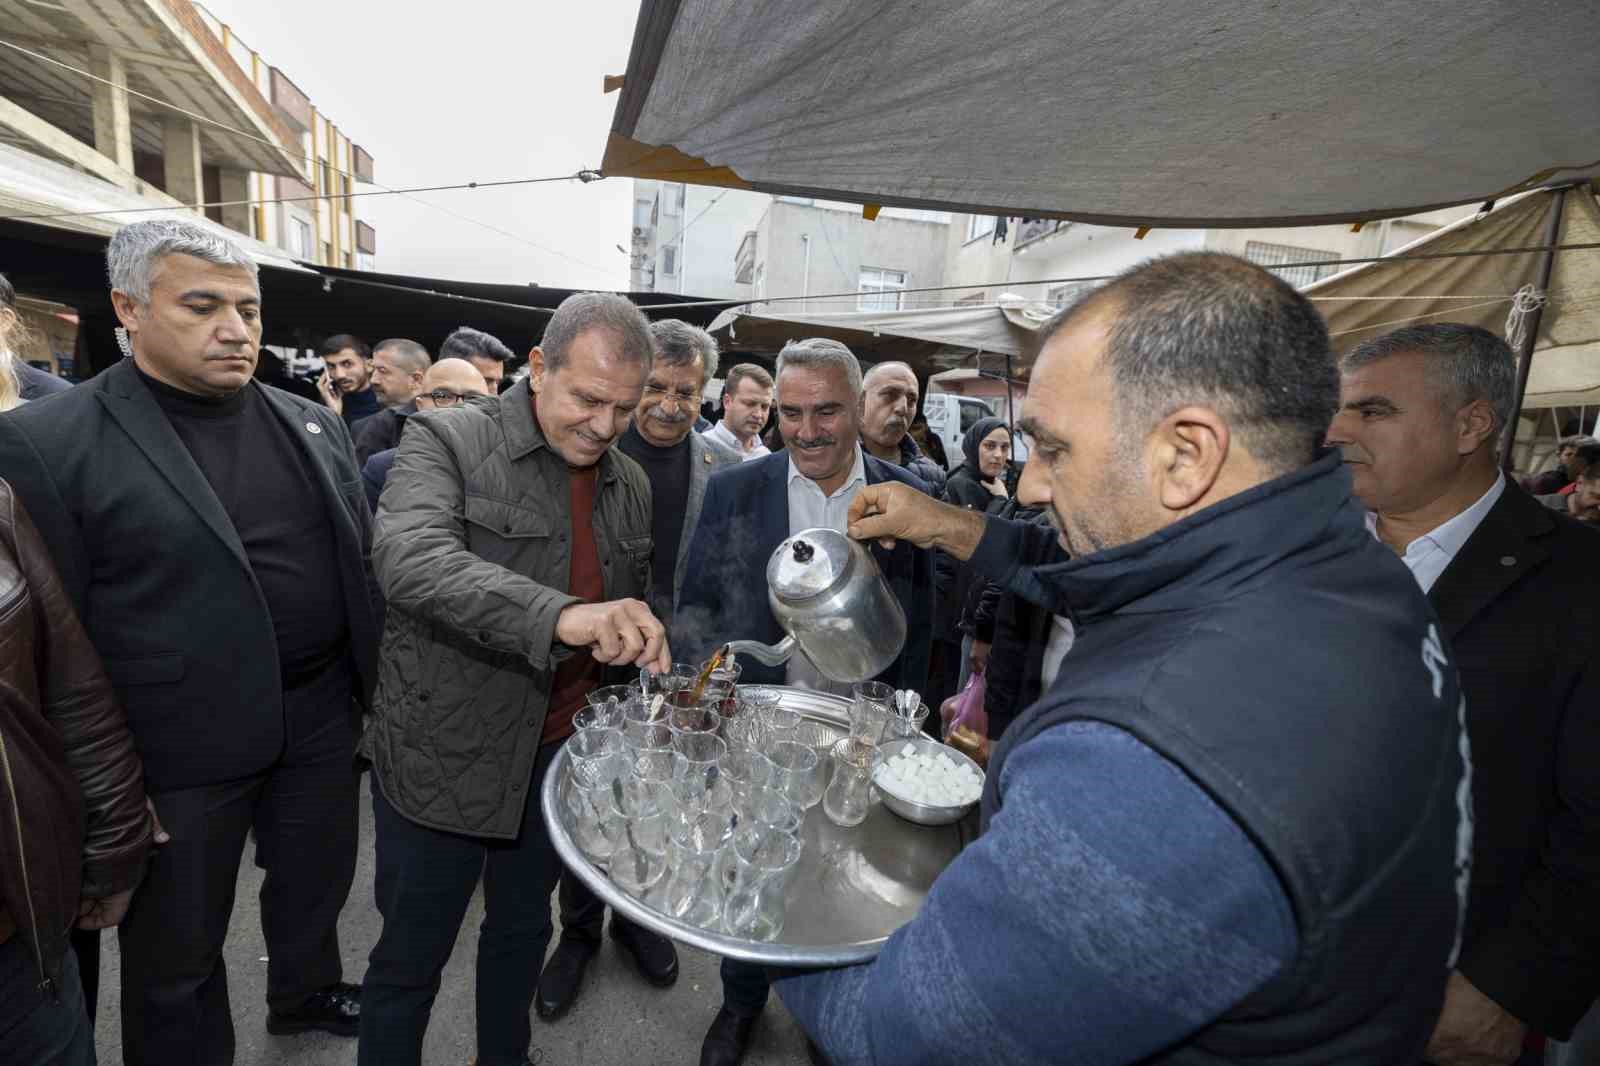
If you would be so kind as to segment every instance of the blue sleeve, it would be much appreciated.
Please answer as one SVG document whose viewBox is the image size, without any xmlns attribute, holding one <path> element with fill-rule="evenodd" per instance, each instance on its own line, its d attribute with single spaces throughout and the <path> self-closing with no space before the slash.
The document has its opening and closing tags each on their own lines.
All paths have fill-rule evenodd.
<svg viewBox="0 0 1600 1066">
<path fill-rule="evenodd" d="M 1055 727 L 1015 749 L 1002 770 L 1002 807 L 983 836 L 960 855 L 937 881 L 916 918 L 894 934 L 874 963 L 780 980 L 776 987 L 790 1011 L 837 1066 L 1071 1062 L 1080 1066 L 1138 1062 L 1207 1026 L 1292 961 L 1298 941 L 1288 900 L 1268 864 L 1238 826 L 1185 774 L 1129 734 L 1101 723 L 1075 722 Z"/>
</svg>

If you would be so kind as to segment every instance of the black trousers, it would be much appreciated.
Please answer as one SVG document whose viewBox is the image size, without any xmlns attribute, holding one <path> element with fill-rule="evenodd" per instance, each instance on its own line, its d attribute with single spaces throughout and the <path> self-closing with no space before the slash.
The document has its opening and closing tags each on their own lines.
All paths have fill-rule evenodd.
<svg viewBox="0 0 1600 1066">
<path fill-rule="evenodd" d="M 121 951 L 123 1055 L 126 1066 L 226 1066 L 233 1061 L 234 1037 L 222 951 L 233 907 L 239 867 L 249 830 L 256 831 L 256 863 L 267 872 L 260 893 L 261 920 L 269 957 L 267 997 L 270 1009 L 292 1012 L 312 993 L 341 981 L 342 971 L 336 924 L 353 880 L 357 852 L 359 776 L 353 763 L 358 727 L 352 703 L 354 674 L 346 658 L 284 697 L 285 747 L 272 769 L 246 779 L 151 795 L 169 842 L 155 851 L 147 875 L 118 931 Z"/>
<path fill-rule="evenodd" d="M 601 942 L 606 908 L 604 902 L 597 896 L 575 875 L 563 868 L 560 878 L 559 894 L 562 935 L 563 939 L 572 938 L 595 944 Z M 611 922 L 614 934 L 619 927 L 637 929 L 637 925 L 618 913 L 612 912 Z"/>
<path fill-rule="evenodd" d="M 531 780 L 523 791 L 526 801 L 520 833 L 515 840 L 485 839 L 421 827 L 398 812 L 373 782 L 376 867 L 375 896 L 384 923 L 363 983 L 358 1063 L 362 1066 L 418 1066 L 431 1009 L 473 892 L 482 877 L 485 915 L 478 933 L 476 980 L 476 1037 L 478 1066 L 525 1066 L 531 1035 L 529 1015 L 542 962 L 551 934 L 551 898 L 562 866 L 547 833 L 538 803 L 544 775 L 561 744 L 546 744 L 540 749 Z"/>
</svg>

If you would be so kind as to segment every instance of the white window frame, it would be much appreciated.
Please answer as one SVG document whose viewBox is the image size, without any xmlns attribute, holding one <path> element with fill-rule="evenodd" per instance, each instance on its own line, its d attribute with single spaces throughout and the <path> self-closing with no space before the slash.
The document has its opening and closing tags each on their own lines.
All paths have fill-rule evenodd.
<svg viewBox="0 0 1600 1066">
<path fill-rule="evenodd" d="M 997 220 L 995 216 L 975 215 L 969 215 L 966 234 L 965 243 L 971 243 L 986 237 L 992 237 L 997 227 Z"/>
<path fill-rule="evenodd" d="M 1268 270 L 1298 289 L 1305 287 L 1339 271 L 1340 267 L 1336 265 L 1328 265 L 1317 267 L 1291 267 L 1281 270 L 1278 264 L 1313 261 L 1338 260 L 1342 258 L 1338 252 L 1258 241 L 1247 241 L 1244 258 Z"/>
<path fill-rule="evenodd" d="M 900 310 L 903 305 L 903 292 L 908 286 L 908 272 L 897 271 L 886 268 L 863 266 L 859 272 L 858 310 Z"/>
<path fill-rule="evenodd" d="M 289 246 L 288 250 L 292 258 L 308 262 L 316 260 L 313 250 L 313 227 L 310 221 L 292 212 L 288 216 L 287 238 Z"/>
</svg>

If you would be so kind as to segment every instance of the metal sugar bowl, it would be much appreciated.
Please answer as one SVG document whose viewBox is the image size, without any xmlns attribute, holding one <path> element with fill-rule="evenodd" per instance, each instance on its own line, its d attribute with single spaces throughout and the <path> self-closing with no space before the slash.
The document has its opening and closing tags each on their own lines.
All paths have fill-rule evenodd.
<svg viewBox="0 0 1600 1066">
<path fill-rule="evenodd" d="M 785 663 L 798 648 L 825 678 L 844 683 L 862 682 L 881 674 L 899 656 L 906 639 L 906 616 L 868 547 L 826 527 L 803 530 L 778 545 L 765 568 L 772 613 L 789 636 L 774 646 L 752 641 L 734 641 L 730 647 L 735 654 L 748 655 L 771 667 Z"/>
</svg>

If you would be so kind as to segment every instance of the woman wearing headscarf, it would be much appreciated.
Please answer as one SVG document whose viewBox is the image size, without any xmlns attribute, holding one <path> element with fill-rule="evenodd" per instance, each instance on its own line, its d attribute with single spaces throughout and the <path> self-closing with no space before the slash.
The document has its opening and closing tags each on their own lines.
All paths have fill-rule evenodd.
<svg viewBox="0 0 1600 1066">
<path fill-rule="evenodd" d="M 1012 443 L 1007 423 L 1002 418 L 990 417 L 979 420 L 965 433 L 962 443 L 964 462 L 949 477 L 943 497 L 946 503 L 987 513 L 997 511 L 1014 492 L 1014 474 L 1010 459 Z M 934 664 L 927 701 L 935 707 L 956 690 L 971 648 L 965 646 L 960 624 L 963 604 L 976 575 L 972 567 L 936 552 L 936 604 Z"/>
</svg>

